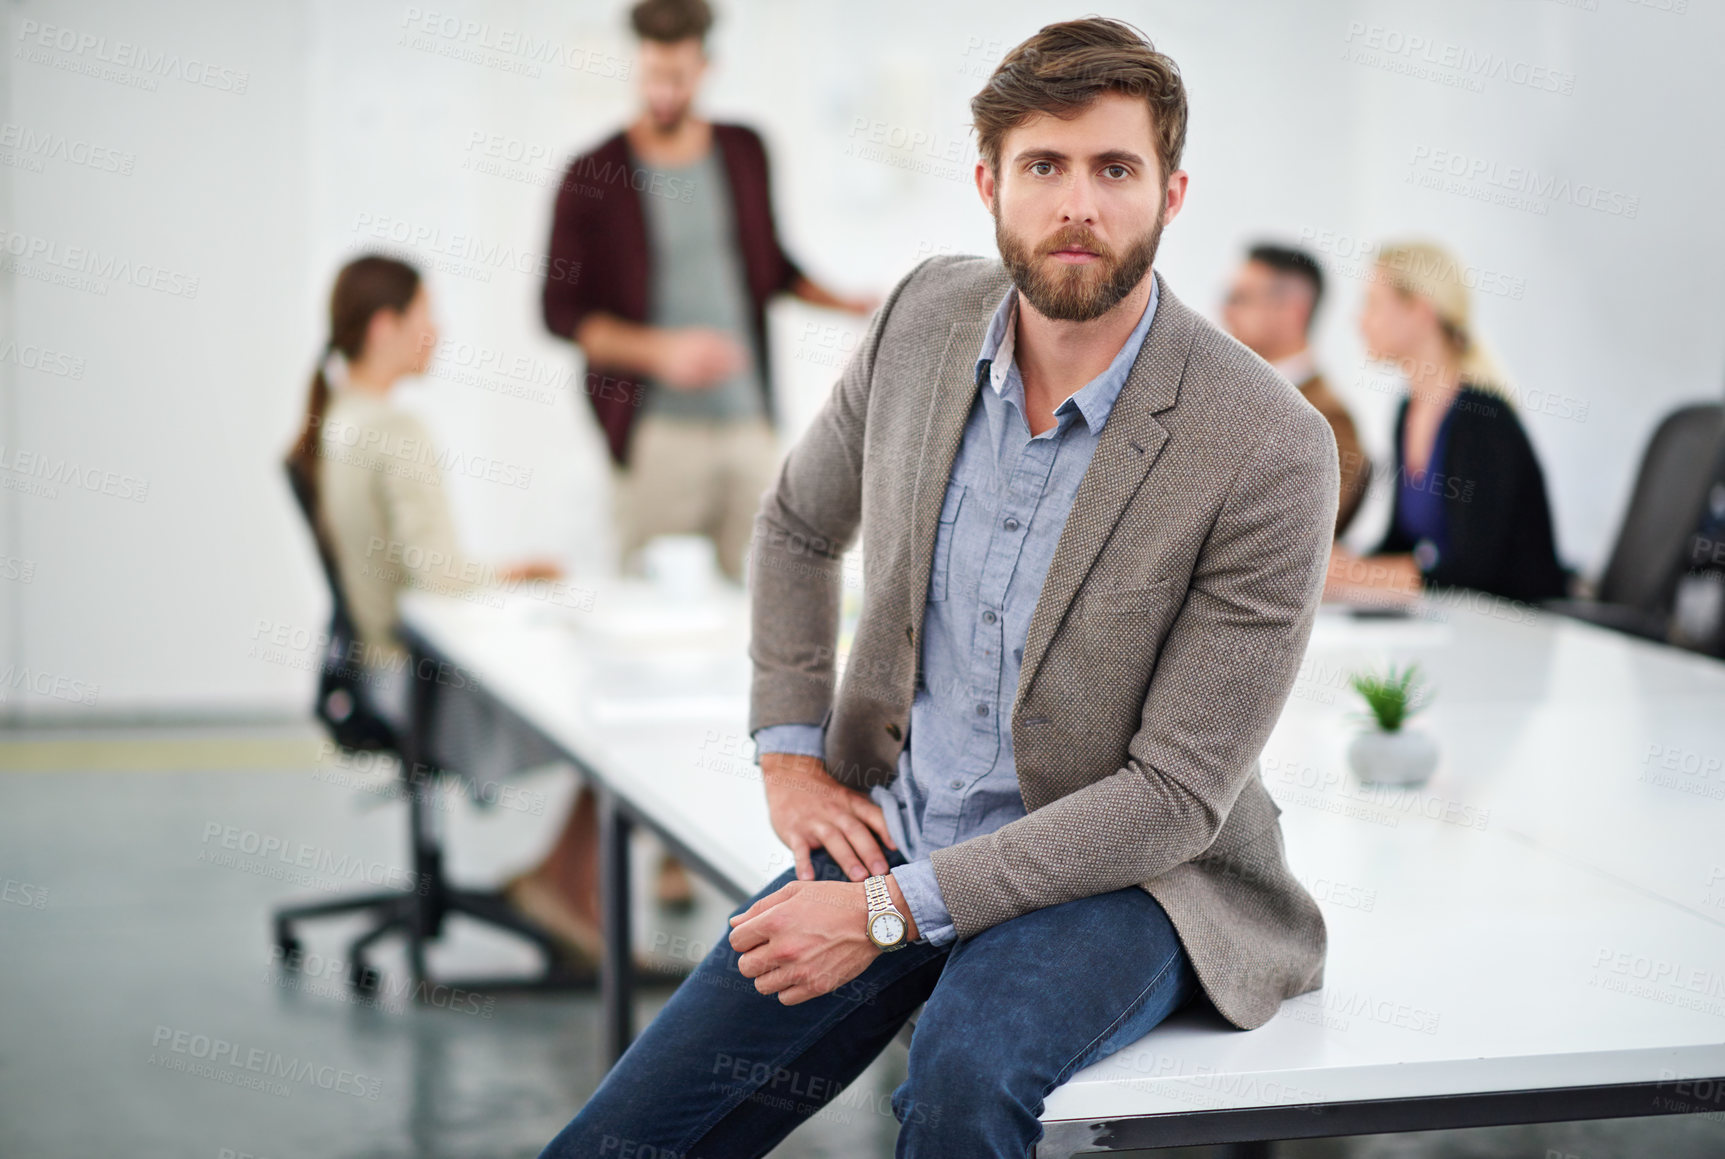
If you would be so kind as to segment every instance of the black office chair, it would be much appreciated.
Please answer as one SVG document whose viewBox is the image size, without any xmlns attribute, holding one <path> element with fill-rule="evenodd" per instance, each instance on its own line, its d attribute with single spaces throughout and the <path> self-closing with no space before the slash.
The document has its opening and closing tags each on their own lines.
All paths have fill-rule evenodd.
<svg viewBox="0 0 1725 1159">
<path fill-rule="evenodd" d="M 401 739 L 392 725 L 375 711 L 365 690 L 365 674 L 361 666 L 345 662 L 358 635 L 346 605 L 333 555 L 315 517 L 315 491 L 298 463 L 289 461 L 285 466 L 291 490 L 312 535 L 332 600 L 332 614 L 320 670 L 318 690 L 313 711 L 338 746 L 347 751 L 382 752 L 399 755 Z"/>
<path fill-rule="evenodd" d="M 345 601 L 333 555 L 317 521 L 313 486 L 295 461 L 286 464 L 290 487 L 312 534 L 331 595 L 332 612 L 314 711 L 336 744 L 346 750 L 394 754 L 408 805 L 413 874 L 412 889 L 361 894 L 331 901 L 278 908 L 274 915 L 274 934 L 283 965 L 291 969 L 300 962 L 302 946 L 294 930 L 297 923 L 309 919 L 369 911 L 374 920 L 370 927 L 351 942 L 347 959 L 350 985 L 363 996 L 375 994 L 382 978 L 366 959 L 367 948 L 394 932 L 407 937 L 415 995 L 424 997 L 433 990 L 424 963 L 424 943 L 439 936 L 446 916 L 459 913 L 526 938 L 542 952 L 543 970 L 537 977 L 473 980 L 447 984 L 474 992 L 529 988 L 583 988 L 597 986 L 596 973 L 570 970 L 549 934 L 517 913 L 499 893 L 456 889 L 444 878 L 441 848 L 430 820 L 430 793 L 446 771 L 436 768 L 417 751 L 418 738 L 402 735 L 370 704 L 365 670 L 346 659 L 357 635 Z M 416 720 L 434 710 L 435 686 L 428 680 L 414 679 L 413 697 Z"/>
<path fill-rule="evenodd" d="M 1698 526 L 1688 539 L 1684 571 L 1674 600 L 1671 640 L 1681 646 L 1725 660 L 1725 462 L 1709 490 L 1704 511 Z"/>
<path fill-rule="evenodd" d="M 1679 582 L 1688 568 L 1693 538 L 1702 522 L 1710 489 L 1725 475 L 1725 404 L 1708 403 L 1685 406 L 1671 413 L 1657 427 L 1645 451 L 1616 544 L 1592 599 L 1552 600 L 1545 605 L 1555 612 L 1649 639 L 1667 641 L 1674 598 Z"/>
</svg>

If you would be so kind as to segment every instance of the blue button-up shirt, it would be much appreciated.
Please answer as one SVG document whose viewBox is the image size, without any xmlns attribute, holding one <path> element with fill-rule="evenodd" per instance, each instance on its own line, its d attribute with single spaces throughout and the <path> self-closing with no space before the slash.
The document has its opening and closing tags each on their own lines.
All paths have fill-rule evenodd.
<svg viewBox="0 0 1725 1159">
<path fill-rule="evenodd" d="M 921 677 L 914 697 L 907 740 L 893 784 L 871 790 L 907 863 L 892 869 L 922 937 L 940 945 L 957 936 L 929 861 L 930 852 L 997 829 L 1025 814 L 1014 762 L 1010 720 L 1028 627 L 1061 532 L 1109 414 L 1140 350 L 1157 306 L 1159 290 L 1152 275 L 1152 294 L 1137 325 L 1108 368 L 1055 407 L 1056 425 L 1032 437 L 1026 416 L 1023 386 L 1015 358 L 1017 291 L 1009 290 L 991 319 L 975 369 L 978 399 L 970 411 L 940 511 L 921 639 Z M 821 725 L 785 724 L 756 730 L 757 751 L 824 755 Z"/>
</svg>

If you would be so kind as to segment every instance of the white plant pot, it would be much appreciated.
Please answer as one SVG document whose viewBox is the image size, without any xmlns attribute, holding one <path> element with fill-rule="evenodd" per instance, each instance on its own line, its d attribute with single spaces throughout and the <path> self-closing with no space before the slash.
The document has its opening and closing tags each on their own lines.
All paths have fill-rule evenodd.
<svg viewBox="0 0 1725 1159">
<path fill-rule="evenodd" d="M 1357 733 L 1348 750 L 1349 765 L 1362 782 L 1398 785 L 1419 785 L 1428 780 L 1436 768 L 1439 753 L 1438 744 L 1426 733 L 1404 729 L 1392 732 L 1374 729 Z"/>
</svg>

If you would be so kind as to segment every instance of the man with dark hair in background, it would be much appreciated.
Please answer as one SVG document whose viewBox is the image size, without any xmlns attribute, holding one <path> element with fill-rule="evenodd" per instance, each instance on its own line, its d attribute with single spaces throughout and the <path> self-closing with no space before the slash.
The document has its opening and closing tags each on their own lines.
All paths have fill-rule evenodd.
<svg viewBox="0 0 1725 1159">
<path fill-rule="evenodd" d="M 699 533 L 712 538 L 721 570 L 740 583 L 757 504 L 777 465 L 765 321 L 766 302 L 783 290 L 814 304 L 866 314 L 873 302 L 836 296 L 805 277 L 779 243 L 772 213 L 766 152 L 758 135 L 746 126 L 706 122 L 692 108 L 709 61 L 704 43 L 714 16 L 705 0 L 641 0 L 630 12 L 640 43 L 638 75 L 643 108 L 631 124 L 570 164 L 555 201 L 549 268 L 580 268 L 577 279 L 547 279 L 541 304 L 550 332 L 580 345 L 587 358 L 586 392 L 602 429 L 612 458 L 616 523 L 624 562 L 656 534 Z"/>
<path fill-rule="evenodd" d="M 1236 275 L 1224 304 L 1223 321 L 1230 334 L 1267 361 L 1298 388 L 1304 396 L 1328 421 L 1337 443 L 1341 476 L 1341 490 L 1335 533 L 1338 538 L 1344 534 L 1357 513 L 1370 481 L 1370 460 L 1365 456 L 1349 411 L 1318 372 L 1308 343 L 1310 332 L 1323 291 L 1323 277 L 1317 261 L 1303 250 L 1267 244 L 1254 245 Z"/>
</svg>

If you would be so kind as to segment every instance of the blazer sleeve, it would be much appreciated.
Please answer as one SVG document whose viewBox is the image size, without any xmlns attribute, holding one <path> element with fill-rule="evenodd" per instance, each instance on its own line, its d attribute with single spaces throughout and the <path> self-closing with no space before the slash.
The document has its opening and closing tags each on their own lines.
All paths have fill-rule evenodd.
<svg viewBox="0 0 1725 1159">
<path fill-rule="evenodd" d="M 749 652 L 753 667 L 748 731 L 752 734 L 766 726 L 826 721 L 835 687 L 835 650 L 843 586 L 842 555 L 853 542 L 860 522 L 865 423 L 879 341 L 900 294 L 921 268 L 920 264 L 901 280 L 871 320 L 863 340 L 807 430 L 784 459 L 756 514 L 749 567 L 752 625 Z"/>
<path fill-rule="evenodd" d="M 1272 424 L 1237 476 L 1199 553 L 1185 599 L 1164 641 L 1123 768 L 986 834 L 931 852 L 941 892 L 961 939 L 1032 910 L 1153 880 L 1209 849 L 1248 779 L 1293 686 L 1318 606 L 1330 549 L 1339 485 L 1335 442 L 1318 412 L 1306 408 L 1289 422 Z"/>
<path fill-rule="evenodd" d="M 567 170 L 554 203 L 552 228 L 547 255 L 547 273 L 542 289 L 541 303 L 543 320 L 550 334 L 572 342 L 575 330 L 586 315 L 598 307 L 590 288 L 597 282 L 594 277 L 564 276 L 571 271 L 581 271 L 584 256 L 584 238 L 590 226 L 589 218 L 599 200 L 581 195 L 588 187 L 577 178 L 584 164 L 591 166 L 590 157 L 576 158 Z"/>
</svg>

